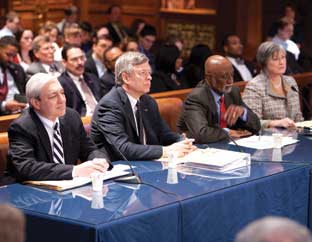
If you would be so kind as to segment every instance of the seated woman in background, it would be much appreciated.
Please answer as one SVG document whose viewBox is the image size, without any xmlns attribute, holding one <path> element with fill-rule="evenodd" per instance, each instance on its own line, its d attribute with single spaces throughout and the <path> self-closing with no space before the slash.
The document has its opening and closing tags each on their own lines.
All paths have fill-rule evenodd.
<svg viewBox="0 0 312 242">
<path fill-rule="evenodd" d="M 178 48 L 174 45 L 166 45 L 161 46 L 156 54 L 156 59 L 155 63 L 156 67 L 156 71 L 152 75 L 152 77 L 150 93 L 154 93 L 159 92 L 175 90 L 179 89 L 188 88 L 184 81 L 178 80 L 177 75 L 177 70 L 180 69 L 181 62 L 180 60 L 180 52 Z"/>
<path fill-rule="evenodd" d="M 209 47 L 207 45 L 203 44 L 199 44 L 197 45 L 196 45 L 192 48 L 191 53 L 189 59 L 184 68 L 183 74 L 183 78 L 188 82 L 188 86 L 192 88 L 196 86 L 199 82 L 205 78 L 204 67 L 205 62 L 207 58 L 213 54 Z"/>
<path fill-rule="evenodd" d="M 19 44 L 19 52 L 18 59 L 19 63 L 23 68 L 25 72 L 29 66 L 33 61 L 32 46 L 33 37 L 33 33 L 31 30 L 27 29 L 23 30 L 22 30 L 16 33 L 16 38 Z"/>
<path fill-rule="evenodd" d="M 257 114 L 260 119 L 263 128 L 278 127 L 290 128 L 295 126 L 295 122 L 302 121 L 303 119 L 300 108 L 298 88 L 297 84 L 293 77 L 284 75 L 286 68 L 286 53 L 282 46 L 279 45 L 272 42 L 264 42 L 259 46 L 257 54 L 257 60 L 261 68 L 261 73 L 251 80 L 246 86 L 243 95 L 243 100 L 250 109 Z"/>
</svg>

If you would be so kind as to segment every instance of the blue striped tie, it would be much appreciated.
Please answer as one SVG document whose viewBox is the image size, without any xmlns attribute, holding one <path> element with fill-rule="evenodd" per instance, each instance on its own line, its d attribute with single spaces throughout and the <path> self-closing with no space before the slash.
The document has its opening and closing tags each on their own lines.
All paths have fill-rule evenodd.
<svg viewBox="0 0 312 242">
<path fill-rule="evenodd" d="M 65 164 L 64 160 L 63 147 L 62 142 L 62 138 L 60 132 L 58 128 L 58 123 L 56 123 L 54 127 L 53 140 L 53 160 L 55 163 L 64 164 Z"/>
</svg>

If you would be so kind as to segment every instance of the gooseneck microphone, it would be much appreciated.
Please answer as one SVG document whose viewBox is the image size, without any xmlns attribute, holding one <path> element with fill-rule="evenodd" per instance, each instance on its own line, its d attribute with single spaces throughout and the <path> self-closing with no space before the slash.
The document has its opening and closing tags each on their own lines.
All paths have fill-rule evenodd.
<svg viewBox="0 0 312 242">
<path fill-rule="evenodd" d="M 235 139 L 232 138 L 227 131 L 222 128 L 219 127 L 222 131 L 227 137 L 229 140 L 233 142 L 236 147 L 238 151 L 244 153 L 242 149 L 240 147 L 235 140 Z"/>
<path fill-rule="evenodd" d="M 110 139 L 106 136 L 107 142 L 111 144 L 112 146 L 122 158 L 125 162 L 126 160 L 127 165 L 130 167 L 131 173 L 121 177 L 114 179 L 115 183 L 116 182 L 131 184 L 142 184 L 142 181 L 138 174 L 135 173 L 133 168 L 130 162 L 125 156 L 118 148 L 117 146 L 113 145 L 113 144 Z"/>
<path fill-rule="evenodd" d="M 308 110 L 310 114 L 312 114 L 310 105 L 306 98 L 303 96 L 301 91 L 300 90 L 300 89 L 297 90 L 295 86 L 291 86 L 291 88 L 293 91 L 298 93 L 301 97 Z"/>
</svg>

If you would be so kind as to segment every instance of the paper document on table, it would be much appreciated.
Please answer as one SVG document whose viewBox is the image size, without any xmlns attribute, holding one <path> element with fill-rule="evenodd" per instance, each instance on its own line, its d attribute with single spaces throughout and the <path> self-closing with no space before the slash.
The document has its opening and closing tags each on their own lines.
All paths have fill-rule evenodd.
<svg viewBox="0 0 312 242">
<path fill-rule="evenodd" d="M 296 127 L 303 127 L 301 128 L 306 127 L 312 128 L 312 120 L 306 120 L 308 121 L 304 121 L 295 123 Z"/>
<path fill-rule="evenodd" d="M 207 169 L 218 171 L 222 171 L 222 172 L 231 170 L 251 164 L 250 163 L 250 154 L 246 153 L 232 151 L 213 148 L 208 148 L 204 149 L 198 149 L 183 157 L 174 159 L 174 162 L 179 163 L 187 163 L 191 165 L 201 166 Z"/>
<path fill-rule="evenodd" d="M 62 191 L 82 186 L 91 182 L 91 178 L 89 177 L 76 177 L 76 178 L 69 180 L 57 180 L 37 181 L 26 181 L 22 183 L 26 184 L 33 185 L 42 187 L 47 189 L 59 191 Z M 122 176 L 127 174 L 130 172 L 126 171 L 130 167 L 126 165 L 118 164 L 119 165 L 115 165 L 111 171 L 107 171 L 104 176 L 104 180 L 112 179 L 113 178 Z"/>
<path fill-rule="evenodd" d="M 270 149 L 275 148 L 273 137 L 274 136 L 259 136 L 253 136 L 245 138 L 244 138 L 237 140 L 236 141 L 237 145 L 244 147 L 256 149 Z M 299 140 L 294 139 L 291 137 L 282 137 L 282 143 L 281 147 L 285 146 L 299 142 Z M 231 145 L 236 145 L 232 142 L 230 142 Z"/>
</svg>

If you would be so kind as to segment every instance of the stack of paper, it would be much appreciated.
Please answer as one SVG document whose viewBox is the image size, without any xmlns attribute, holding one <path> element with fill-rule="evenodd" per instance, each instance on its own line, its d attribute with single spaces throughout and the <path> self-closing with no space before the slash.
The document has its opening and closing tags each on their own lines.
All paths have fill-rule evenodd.
<svg viewBox="0 0 312 242">
<path fill-rule="evenodd" d="M 255 149 L 270 149 L 275 148 L 274 140 L 273 136 L 250 136 L 252 137 L 243 138 L 236 141 L 236 143 L 240 146 Z M 298 140 L 294 139 L 291 137 L 284 137 L 286 136 L 282 137 L 282 143 L 281 147 L 285 146 L 299 142 Z M 234 143 L 232 141 L 230 144 L 234 145 Z"/>
<path fill-rule="evenodd" d="M 247 153 L 237 152 L 226 150 L 211 148 L 207 148 L 205 149 L 198 149 L 189 154 L 182 158 L 178 158 L 177 161 L 179 163 L 184 163 L 193 164 L 205 167 L 207 169 L 224 172 L 246 166 L 250 165 L 250 154 Z"/>
<path fill-rule="evenodd" d="M 308 120 L 306 121 L 298 122 L 296 123 L 296 127 L 303 127 L 301 128 L 306 127 L 312 128 L 312 120 Z"/>
<path fill-rule="evenodd" d="M 77 177 L 71 180 L 58 180 L 38 181 L 25 181 L 24 184 L 34 185 L 35 186 L 39 186 L 47 189 L 59 191 L 62 191 L 70 189 L 77 187 L 82 186 L 91 182 L 91 178 L 89 177 Z M 111 171 L 107 171 L 104 176 L 104 180 L 107 180 L 129 174 L 129 172 L 125 170 L 129 169 L 129 166 L 125 165 L 122 165 L 118 164 L 120 165 L 115 165 Z"/>
</svg>

